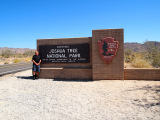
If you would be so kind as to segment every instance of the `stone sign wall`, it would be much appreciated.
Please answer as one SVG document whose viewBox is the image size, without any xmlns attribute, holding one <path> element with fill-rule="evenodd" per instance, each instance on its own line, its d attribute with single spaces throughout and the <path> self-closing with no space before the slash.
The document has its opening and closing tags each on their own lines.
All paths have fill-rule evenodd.
<svg viewBox="0 0 160 120">
<path fill-rule="evenodd" d="M 118 80 L 124 79 L 124 44 L 123 29 L 108 29 L 104 30 L 93 30 L 92 33 L 92 78 L 95 80 L 102 80 L 102 79 L 106 80 L 115 79 L 120 79 Z M 112 60 L 109 64 L 106 64 L 99 53 L 98 48 L 98 42 L 103 40 L 105 38 L 111 38 L 118 42 L 118 47 L 116 51 L 116 54 Z"/>
<path fill-rule="evenodd" d="M 37 42 L 37 49 L 39 52 L 42 58 L 41 71 L 39 75 L 41 75 L 39 77 L 43 78 L 64 79 L 75 79 L 86 80 L 84 79 L 93 80 L 97 80 L 118 79 L 124 79 L 124 74 L 123 76 L 124 68 L 123 70 L 124 64 L 124 52 L 123 41 L 124 43 L 123 36 L 123 29 L 104 29 L 102 30 L 93 30 L 92 33 L 92 37 L 78 38 L 73 38 L 51 39 L 38 39 Z M 99 51 L 99 50 L 98 46 L 102 46 L 101 51 Z M 98 41 L 102 41 L 103 42 L 98 45 Z M 103 56 L 104 58 L 101 57 Z"/>
<path fill-rule="evenodd" d="M 73 53 L 74 52 L 80 54 L 80 55 L 75 56 L 75 59 L 77 60 L 70 62 L 66 60 L 70 60 L 66 56 L 68 55 L 64 56 L 68 59 L 60 62 L 55 63 L 50 61 L 41 63 L 41 71 L 39 75 L 40 78 L 45 78 L 64 79 L 76 79 L 91 80 L 92 78 L 92 38 L 90 37 L 85 37 L 81 38 L 71 38 L 53 39 L 38 39 L 37 42 L 37 50 L 40 51 L 40 54 L 46 53 L 45 54 L 47 57 L 47 53 L 51 52 L 52 53 L 56 52 L 56 50 L 54 48 L 59 46 L 60 47 L 66 46 L 65 51 L 65 52 L 69 53 Z M 46 51 L 47 48 L 39 47 L 41 46 L 50 46 L 49 51 Z M 70 48 L 71 48 L 69 51 L 67 50 Z M 52 48 L 53 50 L 50 49 Z M 73 56 L 75 55 L 70 55 Z M 85 56 L 88 55 L 90 56 Z M 62 51 L 64 51 L 63 49 Z M 71 60 L 73 60 L 72 58 Z M 42 56 L 43 58 L 43 55 Z"/>
</svg>

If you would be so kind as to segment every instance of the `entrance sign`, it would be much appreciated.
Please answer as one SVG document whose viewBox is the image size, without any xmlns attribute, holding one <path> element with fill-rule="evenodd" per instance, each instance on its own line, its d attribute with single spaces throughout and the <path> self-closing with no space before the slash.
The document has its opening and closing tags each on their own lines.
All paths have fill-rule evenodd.
<svg viewBox="0 0 160 120">
<path fill-rule="evenodd" d="M 89 44 L 87 43 L 83 44 L 79 44 L 67 45 L 40 45 L 39 47 L 39 51 L 42 61 L 42 63 L 89 63 L 90 61 L 90 59 Z"/>
<path fill-rule="evenodd" d="M 108 64 L 112 61 L 117 52 L 118 46 L 118 41 L 114 41 L 114 38 L 110 37 L 105 37 L 104 39 L 103 37 L 101 41 L 98 41 L 98 45 L 99 53 L 104 62 Z"/>
<path fill-rule="evenodd" d="M 92 30 L 92 37 L 65 38 L 37 39 L 37 49 L 39 52 L 42 58 L 41 68 L 41 72 L 39 74 L 39 78 L 50 78 L 64 80 L 62 79 L 69 80 L 123 80 L 124 78 L 124 73 L 128 76 L 128 74 L 124 72 L 124 31 L 123 29 L 102 29 L 98 30 Z"/>
</svg>

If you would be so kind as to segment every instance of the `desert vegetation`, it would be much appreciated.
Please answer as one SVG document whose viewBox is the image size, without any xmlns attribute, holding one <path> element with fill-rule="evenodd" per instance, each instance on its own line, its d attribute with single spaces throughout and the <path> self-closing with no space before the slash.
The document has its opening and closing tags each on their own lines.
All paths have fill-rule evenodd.
<svg viewBox="0 0 160 120">
<path fill-rule="evenodd" d="M 125 49 L 124 54 L 124 59 L 125 67 L 127 68 L 128 63 L 131 66 L 129 67 L 138 68 L 160 68 L 160 47 L 159 49 L 160 45 L 159 42 L 154 42 L 146 41 L 143 45 L 143 51 L 142 49 L 138 51 L 134 51 L 133 49 Z"/>
<path fill-rule="evenodd" d="M 0 64 L 8 64 L 15 63 L 26 62 L 30 62 L 32 58 L 32 57 L 34 54 L 34 50 L 28 50 L 22 53 L 15 53 L 8 49 L 4 50 L 2 50 L 0 56 Z"/>
</svg>

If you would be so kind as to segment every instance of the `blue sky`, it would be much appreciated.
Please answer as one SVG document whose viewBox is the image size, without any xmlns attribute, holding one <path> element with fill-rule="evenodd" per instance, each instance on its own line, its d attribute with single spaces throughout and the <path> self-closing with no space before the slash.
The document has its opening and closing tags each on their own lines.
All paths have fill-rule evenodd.
<svg viewBox="0 0 160 120">
<path fill-rule="evenodd" d="M 0 0 L 0 47 L 25 48 L 36 48 L 36 39 L 51 38 L 61 38 L 84 37 L 92 37 L 92 30 L 99 29 L 124 28 L 124 42 L 137 42 L 142 43 L 146 40 L 153 41 L 160 41 L 160 0 Z"/>
</svg>

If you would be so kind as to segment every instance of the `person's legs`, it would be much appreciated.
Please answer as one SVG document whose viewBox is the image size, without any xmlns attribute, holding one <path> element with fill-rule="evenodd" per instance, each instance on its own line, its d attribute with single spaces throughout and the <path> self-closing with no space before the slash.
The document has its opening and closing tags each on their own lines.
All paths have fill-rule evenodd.
<svg viewBox="0 0 160 120">
<path fill-rule="evenodd" d="M 37 72 L 33 71 L 33 75 L 37 74 L 35 73 Z"/>
<path fill-rule="evenodd" d="M 34 63 L 33 65 L 33 80 L 35 80 L 36 69 L 36 65 Z"/>
<path fill-rule="evenodd" d="M 37 77 L 39 73 L 40 72 L 36 72 Z"/>
<path fill-rule="evenodd" d="M 36 70 L 36 79 L 38 79 L 38 75 L 40 71 L 40 65 L 36 66 L 37 69 Z"/>
<path fill-rule="evenodd" d="M 36 72 L 35 78 L 38 79 L 38 76 L 39 72 Z"/>
</svg>

